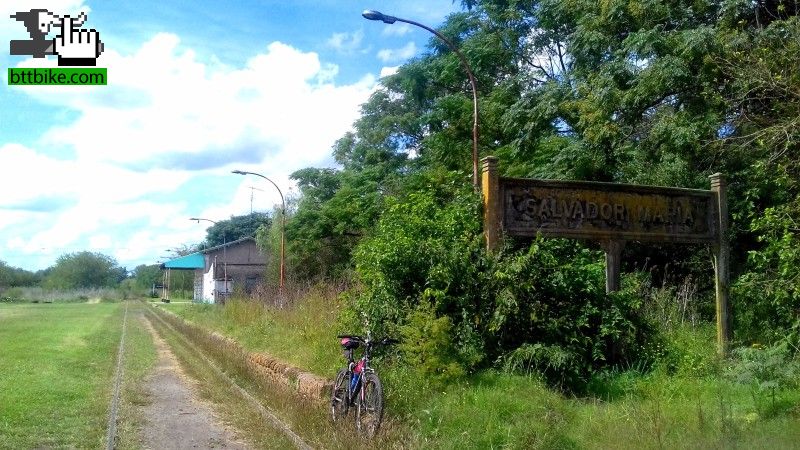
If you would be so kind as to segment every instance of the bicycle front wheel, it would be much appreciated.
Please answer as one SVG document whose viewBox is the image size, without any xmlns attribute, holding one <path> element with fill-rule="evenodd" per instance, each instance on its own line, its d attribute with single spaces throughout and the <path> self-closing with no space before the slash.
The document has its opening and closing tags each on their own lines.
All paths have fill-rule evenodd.
<svg viewBox="0 0 800 450">
<path fill-rule="evenodd" d="M 362 383 L 362 390 L 359 394 L 356 422 L 359 433 L 367 437 L 373 437 L 377 432 L 381 424 L 383 412 L 383 395 L 381 382 L 376 374 L 372 373 L 366 375 Z"/>
<path fill-rule="evenodd" d="M 339 421 L 347 415 L 349 407 L 348 391 L 350 381 L 350 377 L 347 369 L 340 369 L 335 379 L 332 390 L 331 399 L 331 408 L 332 420 L 335 422 Z"/>
</svg>

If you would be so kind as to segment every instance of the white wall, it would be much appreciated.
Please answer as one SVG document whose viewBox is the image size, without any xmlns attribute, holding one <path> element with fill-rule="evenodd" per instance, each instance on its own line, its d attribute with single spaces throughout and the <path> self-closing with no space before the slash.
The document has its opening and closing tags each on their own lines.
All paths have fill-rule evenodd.
<svg viewBox="0 0 800 450">
<path fill-rule="evenodd" d="M 207 303 L 214 303 L 214 293 L 216 288 L 214 278 L 214 269 L 216 264 L 212 263 L 208 271 L 203 274 L 203 285 L 202 300 Z"/>
</svg>

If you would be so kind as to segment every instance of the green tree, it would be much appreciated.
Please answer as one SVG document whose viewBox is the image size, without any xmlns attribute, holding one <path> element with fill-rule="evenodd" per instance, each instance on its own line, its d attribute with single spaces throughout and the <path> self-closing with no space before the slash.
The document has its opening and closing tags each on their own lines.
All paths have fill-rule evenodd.
<svg viewBox="0 0 800 450">
<path fill-rule="evenodd" d="M 159 264 L 154 264 L 152 265 L 139 265 L 132 271 L 131 276 L 135 290 L 136 289 L 143 292 L 152 290 L 153 284 L 161 284 L 162 278 L 162 273 Z"/>
<path fill-rule="evenodd" d="M 255 212 L 240 216 L 233 216 L 229 219 L 219 221 L 208 228 L 205 243 L 206 248 L 221 245 L 225 242 L 230 242 L 247 237 L 254 237 L 258 229 L 261 225 L 268 227 L 271 222 L 270 216 L 266 213 Z"/>
<path fill-rule="evenodd" d="M 498 155 L 503 176 L 610 181 L 708 189 L 708 174 L 721 171 L 731 180 L 729 195 L 734 270 L 737 329 L 743 339 L 772 338 L 800 326 L 797 283 L 800 180 L 798 145 L 798 4 L 789 2 L 613 0 L 598 3 L 587 0 L 465 0 L 464 11 L 451 15 L 439 29 L 464 52 L 478 79 L 482 155 Z M 447 191 L 434 183 L 469 186 L 472 109 L 470 88 L 460 63 L 447 46 L 432 38 L 425 54 L 400 67 L 396 74 L 382 79 L 381 85 L 362 107 L 362 115 L 332 149 L 340 169 L 305 169 L 294 174 L 302 193 L 289 227 L 292 254 L 310 276 L 342 272 L 357 266 L 360 280 L 380 287 L 370 293 L 393 299 L 395 307 L 375 311 L 399 319 L 431 285 L 427 274 L 429 259 L 406 254 L 408 280 L 374 280 L 363 268 L 382 267 L 380 257 L 361 250 L 387 229 L 390 218 L 407 231 L 411 225 L 392 211 L 402 207 L 410 214 L 422 209 L 434 218 L 447 214 L 450 200 L 431 205 L 418 192 Z M 629 268 L 648 267 L 656 285 L 684 279 L 710 280 L 708 252 L 701 247 L 671 247 L 667 253 L 658 248 L 629 245 L 624 256 Z M 591 263 L 584 262 L 575 277 L 543 286 L 533 282 L 536 292 L 517 292 L 521 299 L 551 291 L 556 304 L 592 275 Z M 701 312 L 713 313 L 711 282 L 700 284 Z M 370 250 L 394 256 L 405 241 L 398 237 Z M 519 241 L 512 249 L 535 260 L 543 254 L 529 254 L 531 242 Z M 518 286 L 525 286 L 532 273 L 511 271 Z M 531 354 L 564 354 L 549 347 L 529 347 Z M 453 317 L 449 326 L 457 328 L 463 320 Z"/>
<path fill-rule="evenodd" d="M 37 284 L 41 278 L 34 273 L 23 269 L 12 267 L 3 261 L 0 261 L 0 288 L 26 286 L 31 286 Z"/>
<path fill-rule="evenodd" d="M 743 206 L 737 218 L 747 224 L 755 240 L 748 254 L 747 269 L 735 284 L 735 291 L 745 306 L 736 311 L 736 326 L 742 339 L 759 341 L 776 341 L 790 333 L 800 342 L 800 75 L 796 69 L 800 64 L 800 18 L 794 17 L 787 20 L 773 21 L 769 26 L 752 33 L 744 33 L 730 43 L 730 50 L 723 64 L 732 82 L 730 108 L 733 119 L 731 126 L 737 131 L 725 139 L 729 153 L 741 159 L 754 161 L 747 173 L 748 188 L 744 190 L 741 202 Z"/>
<path fill-rule="evenodd" d="M 117 261 L 111 257 L 103 254 L 85 251 L 65 254 L 59 257 L 44 282 L 47 287 L 63 289 L 115 287 L 126 277 L 126 270 L 118 265 Z"/>
</svg>

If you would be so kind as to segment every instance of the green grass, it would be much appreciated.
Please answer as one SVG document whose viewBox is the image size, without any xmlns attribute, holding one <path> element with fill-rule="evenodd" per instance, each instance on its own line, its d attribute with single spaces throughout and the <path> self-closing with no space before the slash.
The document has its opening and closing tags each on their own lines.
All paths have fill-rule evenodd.
<svg viewBox="0 0 800 450">
<path fill-rule="evenodd" d="M 791 390 L 782 394 L 786 409 L 768 417 L 760 415 L 749 388 L 718 377 L 692 378 L 655 373 L 653 374 L 628 376 L 629 392 L 617 400 L 606 402 L 593 399 L 570 400 L 576 414 L 568 435 L 583 448 L 704 448 L 800 448 L 800 390 Z"/>
<path fill-rule="evenodd" d="M 336 316 L 338 301 L 335 296 L 319 291 L 313 291 L 310 295 L 291 308 L 268 307 L 256 302 L 236 300 L 230 301 L 224 306 L 208 304 L 162 304 L 158 306 L 175 313 L 186 320 L 210 330 L 214 330 L 234 339 L 249 351 L 265 352 L 289 363 L 321 376 L 333 377 L 343 361 L 336 339 Z"/>
<path fill-rule="evenodd" d="M 147 306 L 141 302 L 129 302 L 127 329 L 125 347 L 121 396 L 119 406 L 117 430 L 118 439 L 116 448 L 123 449 L 138 449 L 143 447 L 141 429 L 146 425 L 143 408 L 149 401 L 145 385 L 147 376 L 152 369 L 157 359 L 156 351 L 151 336 L 143 324 L 145 311 Z"/>
<path fill-rule="evenodd" d="M 80 447 L 96 448 L 104 446 L 106 424 L 121 329 L 123 308 L 121 303 L 75 304 L 55 304 L 0 304 L 0 448 Z"/>
<path fill-rule="evenodd" d="M 444 386 L 430 386 L 410 368 L 378 361 L 377 366 L 386 390 L 387 420 L 395 436 L 384 444 L 412 448 L 576 448 L 581 449 L 698 448 L 800 448 L 800 384 L 782 391 L 774 407 L 766 408 L 772 401 L 754 396 L 750 387 L 733 383 L 724 376 L 724 364 L 716 359 L 713 329 L 709 324 L 695 328 L 681 327 L 671 330 L 668 339 L 671 355 L 661 368 L 649 373 L 627 371 L 597 374 L 584 398 L 564 394 L 549 388 L 534 378 L 493 371 L 485 371 Z M 232 303 L 224 307 L 172 305 L 169 309 L 203 327 L 223 333 L 243 343 L 248 350 L 266 352 L 299 366 L 330 377 L 342 357 L 333 337 L 335 333 L 336 303 L 312 297 L 308 302 L 298 302 L 296 308 L 279 310 L 248 303 Z"/>
<path fill-rule="evenodd" d="M 231 423 L 248 436 L 250 442 L 261 448 L 290 448 L 288 444 L 270 423 L 261 418 L 250 404 L 242 400 L 241 396 L 228 384 L 227 380 L 219 378 L 198 355 L 198 350 L 208 357 L 240 386 L 248 391 L 314 448 L 339 449 L 357 448 L 364 443 L 356 433 L 354 423 L 346 423 L 336 426 L 330 421 L 329 411 L 325 403 L 300 399 L 288 386 L 250 377 L 242 353 L 216 347 L 207 337 L 208 333 L 160 314 L 151 321 L 161 335 L 165 337 L 182 364 L 192 376 L 201 381 L 201 395 L 215 404 L 215 408 L 225 420 Z M 401 427 L 397 427 L 391 432 L 382 435 L 369 444 L 377 448 L 405 448 L 402 434 L 396 431 Z"/>
</svg>

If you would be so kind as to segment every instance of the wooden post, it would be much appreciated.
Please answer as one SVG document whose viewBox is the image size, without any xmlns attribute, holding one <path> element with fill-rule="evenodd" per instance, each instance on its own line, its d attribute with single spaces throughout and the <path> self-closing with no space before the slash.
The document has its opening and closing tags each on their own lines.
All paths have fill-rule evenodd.
<svg viewBox="0 0 800 450">
<path fill-rule="evenodd" d="M 728 354 L 731 337 L 729 303 L 729 276 L 730 252 L 727 234 L 728 230 L 728 215 L 726 185 L 724 177 L 721 173 L 716 173 L 710 176 L 711 191 L 714 193 L 715 213 L 717 220 L 717 241 L 714 245 L 714 256 L 713 260 L 715 273 L 716 307 L 718 353 L 723 357 Z"/>
<path fill-rule="evenodd" d="M 486 242 L 486 247 L 489 252 L 496 252 L 500 245 L 502 221 L 502 200 L 500 197 L 498 166 L 498 158 L 491 156 L 487 156 L 481 160 L 482 164 L 482 188 L 484 224 L 484 234 Z"/>
<path fill-rule="evenodd" d="M 621 254 L 626 242 L 622 240 L 607 240 L 600 243 L 602 247 L 605 251 L 606 291 L 608 293 L 620 290 L 621 278 Z"/>
</svg>

